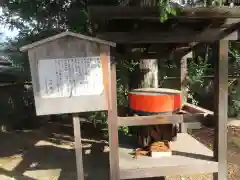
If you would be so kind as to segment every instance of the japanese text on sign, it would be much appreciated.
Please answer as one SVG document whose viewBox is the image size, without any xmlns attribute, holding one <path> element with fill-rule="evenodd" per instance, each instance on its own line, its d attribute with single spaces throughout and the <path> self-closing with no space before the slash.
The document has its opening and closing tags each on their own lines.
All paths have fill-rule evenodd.
<svg viewBox="0 0 240 180">
<path fill-rule="evenodd" d="M 78 57 L 80 58 L 58 59 L 53 59 L 39 60 L 38 71 L 39 71 L 39 75 L 40 93 L 42 98 L 51 98 L 66 97 L 86 95 L 100 95 L 104 90 L 102 70 L 102 66 L 100 61 L 100 57 Z"/>
</svg>

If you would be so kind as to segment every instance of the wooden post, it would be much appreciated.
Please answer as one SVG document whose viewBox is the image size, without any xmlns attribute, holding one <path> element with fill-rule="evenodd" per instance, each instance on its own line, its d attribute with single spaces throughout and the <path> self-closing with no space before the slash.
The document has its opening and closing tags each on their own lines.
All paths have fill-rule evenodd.
<svg viewBox="0 0 240 180">
<path fill-rule="evenodd" d="M 117 98 L 116 79 L 116 65 L 114 61 L 111 61 L 111 68 L 109 84 L 110 84 L 109 89 L 109 95 L 110 97 L 108 99 L 108 123 L 109 139 L 110 155 L 109 160 L 110 158 L 110 180 L 120 180 L 119 167 L 119 153 L 118 130 L 118 124 L 117 105 Z"/>
<path fill-rule="evenodd" d="M 75 147 L 76 160 L 77 172 L 77 179 L 80 180 L 84 180 L 84 176 L 83 163 L 82 152 L 81 135 L 80 119 L 79 116 L 77 114 L 73 114 L 74 135 Z"/>
<path fill-rule="evenodd" d="M 228 176 L 227 167 L 227 128 L 228 112 L 227 114 L 228 108 L 228 41 L 226 40 L 222 40 L 220 41 L 219 42 L 219 49 L 218 54 L 219 58 L 215 60 L 216 64 L 215 65 L 215 91 L 216 95 L 215 102 L 215 114 L 216 126 L 215 131 L 214 152 L 214 157 L 217 162 L 218 160 L 218 173 L 214 173 L 214 180 L 227 180 L 227 174 Z"/>
</svg>

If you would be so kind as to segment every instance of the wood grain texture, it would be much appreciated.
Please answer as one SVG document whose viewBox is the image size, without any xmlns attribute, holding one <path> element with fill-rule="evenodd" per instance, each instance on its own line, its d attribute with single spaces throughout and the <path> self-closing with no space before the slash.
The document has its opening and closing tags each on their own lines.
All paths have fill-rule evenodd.
<svg viewBox="0 0 240 180">
<path fill-rule="evenodd" d="M 167 116 L 161 115 L 155 115 L 151 116 L 140 116 L 122 117 L 118 117 L 118 125 L 121 126 L 135 126 L 152 125 L 169 124 L 175 124 L 183 122 L 183 116 L 181 115 L 165 115 Z"/>
<path fill-rule="evenodd" d="M 214 174 L 214 180 L 227 180 L 228 171 L 227 166 L 227 132 L 228 110 L 228 56 L 229 42 L 223 40 L 219 42 L 218 47 L 218 56 L 219 60 L 217 62 L 216 60 L 215 69 L 215 91 L 216 95 L 215 102 L 215 110 L 214 115 L 215 113 L 216 126 L 215 131 L 214 152 L 214 157 L 217 162 L 218 160 L 219 168 L 219 172 Z"/>
<path fill-rule="evenodd" d="M 122 19 L 133 19 L 150 20 L 154 20 L 158 19 L 159 21 L 159 13 L 158 8 L 154 7 L 131 7 L 111 6 L 90 6 L 89 8 L 89 12 L 92 19 L 97 20 L 101 20 Z M 231 8 L 227 6 L 222 6 L 220 7 L 195 7 L 197 8 L 189 7 L 185 7 L 181 9 L 181 13 L 178 14 L 178 16 L 173 16 L 169 18 L 173 19 L 209 19 L 230 18 L 240 18 L 240 14 L 239 7 Z"/>
<path fill-rule="evenodd" d="M 117 92 L 116 85 L 117 87 L 116 78 L 116 66 L 115 62 L 112 61 L 111 64 L 111 70 L 109 82 L 110 82 L 109 90 L 108 113 L 108 124 L 109 140 L 110 154 L 109 152 L 110 170 L 110 180 L 120 180 L 119 163 L 119 155 L 118 157 L 119 152 L 118 149 L 119 145 L 118 134 L 117 107 Z"/>
<path fill-rule="evenodd" d="M 73 114 L 73 120 L 74 136 L 75 150 L 76 160 L 77 174 L 78 180 L 84 180 L 84 173 L 83 164 L 82 151 L 81 134 L 80 118 L 79 117 L 77 114 Z"/>
<path fill-rule="evenodd" d="M 105 92 L 100 95 L 89 95 L 78 97 L 70 97 L 72 98 L 67 97 L 46 99 L 41 98 L 40 93 L 39 81 L 38 72 L 38 61 L 41 59 L 69 58 L 77 57 L 100 56 L 100 50 L 101 44 L 97 43 L 69 36 L 67 37 L 60 38 L 29 50 L 28 52 L 31 70 L 31 74 L 32 78 L 34 93 L 35 103 L 37 115 L 57 114 L 68 113 L 75 113 L 79 112 L 92 111 L 107 110 Z"/>
<path fill-rule="evenodd" d="M 219 40 L 219 36 L 220 36 L 222 31 L 223 30 L 215 28 L 217 29 L 210 29 L 209 31 L 199 32 L 191 30 L 181 32 L 174 30 L 167 32 L 114 32 L 108 32 L 100 33 L 97 35 L 100 39 L 101 38 L 121 44 L 134 44 L 155 43 L 153 44 L 162 43 L 181 43 L 202 42 L 213 42 L 217 40 Z M 228 34 L 224 37 L 220 38 L 222 39 L 227 40 L 238 40 L 239 38 L 239 33 L 236 31 Z"/>
<path fill-rule="evenodd" d="M 65 38 L 63 37 L 69 36 L 75 38 L 79 38 L 81 40 L 85 40 L 101 44 L 105 44 L 106 45 L 115 47 L 116 45 L 115 43 L 111 42 L 110 42 L 96 38 L 88 36 L 83 35 L 78 33 L 68 32 L 64 32 L 59 34 L 58 34 L 41 40 L 28 45 L 26 45 L 20 48 L 20 51 L 28 51 L 26 50 L 31 49 L 37 46 L 44 45 L 42 44 L 48 43 L 52 41 L 54 41 L 60 38 Z"/>
<path fill-rule="evenodd" d="M 100 48 L 100 57 L 102 65 L 103 71 L 103 79 L 105 91 L 105 102 L 106 108 L 108 108 L 109 96 L 109 88 L 110 84 L 109 82 L 110 66 L 110 47 L 105 45 L 101 45 Z"/>
<path fill-rule="evenodd" d="M 203 114 L 205 116 L 210 115 L 214 115 L 214 112 L 196 105 L 188 103 L 184 103 L 183 108 L 185 110 L 189 112 L 189 113 L 198 114 Z"/>
</svg>

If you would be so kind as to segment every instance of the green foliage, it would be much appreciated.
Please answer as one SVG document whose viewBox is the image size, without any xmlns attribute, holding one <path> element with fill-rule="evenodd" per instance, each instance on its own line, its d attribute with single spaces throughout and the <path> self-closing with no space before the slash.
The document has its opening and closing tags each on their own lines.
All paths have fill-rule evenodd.
<svg viewBox="0 0 240 180">
<path fill-rule="evenodd" d="M 228 107 L 228 115 L 231 117 L 240 117 L 240 95 L 239 84 L 237 87 L 236 85 L 234 86 L 230 89 L 229 96 L 229 102 L 230 100 L 229 104 L 230 103 Z"/>
<path fill-rule="evenodd" d="M 127 96 L 129 88 L 130 78 L 129 80 L 130 74 L 134 72 L 138 66 L 138 62 L 135 60 L 119 60 L 117 64 L 117 81 L 118 99 L 118 104 L 119 106 L 123 106 L 127 107 L 128 105 Z"/>
<path fill-rule="evenodd" d="M 177 10 L 174 8 L 172 6 L 170 2 L 172 1 L 169 0 L 158 0 L 158 1 L 157 5 L 159 10 L 160 16 L 160 21 L 163 22 L 167 20 L 170 15 L 175 15 L 177 14 Z"/>
<path fill-rule="evenodd" d="M 229 87 L 229 101 L 228 112 L 229 116 L 240 116 L 240 78 L 238 78 L 238 81 Z M 239 72 L 240 66 L 240 47 L 238 43 L 232 43 L 230 44 L 229 55 L 230 63 L 231 63 L 233 68 L 232 68 L 234 72 L 230 72 L 237 75 L 239 75 L 240 74 L 240 70 Z"/>
<path fill-rule="evenodd" d="M 194 59 L 188 62 L 188 99 L 192 101 L 190 102 L 196 105 L 198 104 L 198 100 L 195 99 L 195 94 L 202 90 L 205 84 L 204 85 L 204 80 L 203 76 L 206 75 L 206 72 L 209 66 L 208 62 L 207 64 L 207 60 L 208 59 L 204 60 L 200 57 L 196 57 L 198 58 L 195 60 Z"/>
<path fill-rule="evenodd" d="M 207 61 L 202 59 L 201 57 L 198 57 L 196 61 L 192 60 L 187 63 L 189 63 L 188 70 L 188 82 L 190 86 L 195 86 L 191 88 L 198 89 L 199 87 L 203 87 L 204 83 L 203 77 L 209 66 L 209 64 L 207 64 Z"/>
</svg>

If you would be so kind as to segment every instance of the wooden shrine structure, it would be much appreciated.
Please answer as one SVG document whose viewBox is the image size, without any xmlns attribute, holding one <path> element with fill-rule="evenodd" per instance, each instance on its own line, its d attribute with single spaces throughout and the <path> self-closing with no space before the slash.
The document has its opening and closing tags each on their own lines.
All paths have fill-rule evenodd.
<svg viewBox="0 0 240 180">
<path fill-rule="evenodd" d="M 215 180 L 227 180 L 227 131 L 228 87 L 228 43 L 232 40 L 238 40 L 239 36 L 238 29 L 240 25 L 240 9 L 224 7 L 218 8 L 183 8 L 179 16 L 171 17 L 164 23 L 159 22 L 159 13 L 156 7 L 138 7 L 134 6 L 120 7 L 111 6 L 101 7 L 89 7 L 89 14 L 93 23 L 93 30 L 100 39 L 69 32 L 62 33 L 20 48 L 24 51 L 28 51 L 33 82 L 35 102 L 38 115 L 66 113 L 73 113 L 75 143 L 78 180 L 84 180 L 80 125 L 80 120 L 76 112 L 108 110 L 108 125 L 110 154 L 109 158 L 110 170 L 110 180 L 156 177 L 174 175 L 179 175 L 199 173 L 214 173 Z M 215 90 L 216 94 L 214 115 L 216 120 L 216 128 L 214 148 L 214 153 L 192 137 L 182 128 L 176 142 L 172 142 L 171 147 L 175 154 L 169 157 L 163 157 L 161 160 L 147 157 L 142 157 L 135 159 L 130 155 L 132 149 L 119 147 L 118 132 L 119 126 L 131 126 L 179 123 L 184 127 L 186 120 L 182 114 L 145 116 L 118 117 L 116 78 L 116 62 L 128 55 L 129 58 L 159 58 L 173 53 L 177 56 L 181 56 L 179 60 L 181 64 L 181 89 L 185 97 L 185 84 L 187 73 L 187 59 L 191 51 L 198 46 L 198 42 L 215 43 L 218 57 L 215 62 Z M 76 85 L 75 80 L 82 76 L 78 70 L 70 73 L 75 75 L 71 81 L 67 81 L 62 84 L 71 84 L 71 92 L 67 92 L 55 93 L 52 82 L 50 77 L 55 76 L 58 72 L 45 76 L 52 71 L 49 67 L 55 70 L 56 64 L 62 63 L 61 68 L 68 73 L 68 65 L 79 70 L 78 66 L 72 62 L 86 61 L 90 57 L 99 62 L 98 70 L 102 68 L 103 76 L 103 86 L 96 93 L 90 92 L 86 95 L 82 92 L 72 94 Z M 41 87 L 41 79 L 37 76 L 43 76 L 47 83 L 47 92 L 43 91 L 46 87 Z M 144 49 L 139 53 L 135 53 L 134 49 Z M 40 67 L 41 63 L 51 63 L 46 66 Z M 59 104 L 65 104 L 64 108 L 60 108 Z M 54 65 L 50 66 L 54 61 Z"/>
<path fill-rule="evenodd" d="M 110 160 L 110 180 L 154 177 L 202 173 L 214 173 L 214 180 L 227 180 L 227 121 L 228 117 L 227 113 L 228 105 L 228 53 L 229 41 L 234 41 L 239 40 L 240 16 L 240 8 L 221 7 L 199 8 L 183 7 L 177 16 L 171 16 L 165 23 L 160 23 L 159 18 L 159 11 L 157 7 L 153 6 L 135 6 L 128 5 L 124 6 L 93 6 L 89 8 L 89 14 L 91 19 L 94 32 L 97 37 L 117 43 L 116 48 L 112 50 L 111 55 L 115 57 L 111 64 L 111 87 L 110 94 L 111 104 L 109 110 L 108 124 L 109 130 Z M 199 43 L 207 43 L 214 44 L 216 57 L 218 57 L 215 61 L 215 91 L 216 95 L 214 100 L 215 104 L 214 118 L 216 123 L 215 134 L 214 151 L 212 152 L 192 137 L 182 128 L 178 136 L 177 141 L 172 143 L 172 147 L 176 154 L 171 157 L 165 157 L 160 160 L 147 158 L 132 159 L 127 150 L 119 146 L 118 139 L 118 126 L 133 126 L 176 123 L 180 122 L 183 128 L 186 122 L 183 115 L 124 117 L 118 117 L 117 113 L 116 86 L 116 64 L 118 60 L 131 59 L 161 58 L 170 54 L 174 55 L 181 65 L 181 89 L 185 97 L 186 95 L 185 89 L 187 72 L 187 59 L 191 51 L 199 46 Z M 137 48 L 140 52 L 136 53 Z"/>
</svg>

